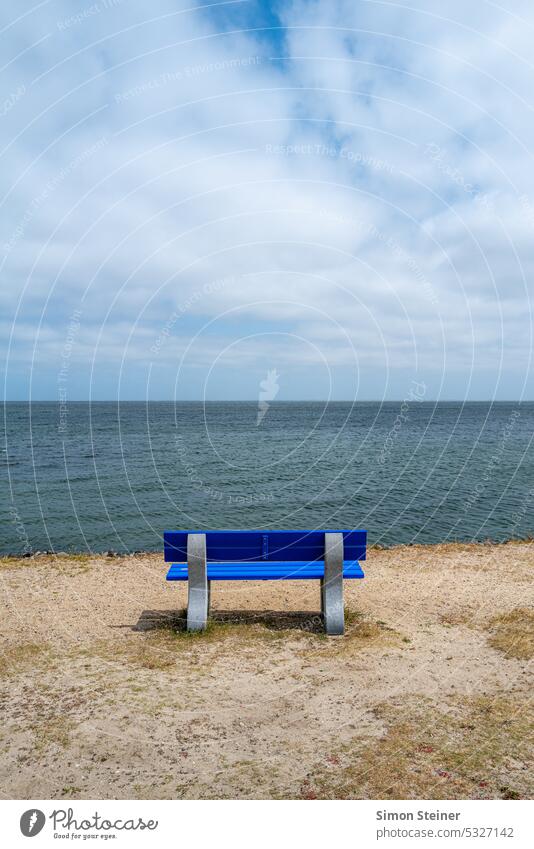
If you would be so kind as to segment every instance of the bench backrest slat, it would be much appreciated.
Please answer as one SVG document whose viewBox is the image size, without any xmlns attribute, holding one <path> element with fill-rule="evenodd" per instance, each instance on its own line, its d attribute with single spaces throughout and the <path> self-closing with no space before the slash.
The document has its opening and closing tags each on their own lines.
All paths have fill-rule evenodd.
<svg viewBox="0 0 534 849">
<path fill-rule="evenodd" d="M 223 531 L 206 531 L 207 560 L 212 562 L 237 561 L 247 562 L 292 561 L 311 561 L 324 559 L 324 536 L 326 532 L 342 533 L 344 537 L 344 560 L 364 560 L 366 556 L 366 540 L 367 532 L 363 530 L 328 530 L 258 531 L 237 530 Z M 187 562 L 187 535 L 199 531 L 164 531 L 165 562 L 183 563 Z"/>
</svg>

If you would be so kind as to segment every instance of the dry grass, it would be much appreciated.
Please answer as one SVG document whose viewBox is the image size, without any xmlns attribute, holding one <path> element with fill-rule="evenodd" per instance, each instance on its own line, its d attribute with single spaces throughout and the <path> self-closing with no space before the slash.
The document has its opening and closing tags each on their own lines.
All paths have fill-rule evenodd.
<svg viewBox="0 0 534 849">
<path fill-rule="evenodd" d="M 0 654 L 0 678 L 16 676 L 21 670 L 29 664 L 33 664 L 38 657 L 42 658 L 47 651 L 47 647 L 41 644 L 31 643 L 22 643 L 21 645 L 8 647 L 2 650 Z"/>
<path fill-rule="evenodd" d="M 300 650 L 300 655 L 346 656 L 370 647 L 381 647 L 400 643 L 400 635 L 381 621 L 375 621 L 356 612 L 347 611 L 345 637 L 333 640 L 326 637 L 321 619 L 317 614 L 293 613 L 218 611 L 202 632 L 189 632 L 185 630 L 186 610 L 177 614 L 172 622 L 163 618 L 152 623 L 145 629 L 118 639 L 96 641 L 91 647 L 77 648 L 71 652 L 72 657 L 97 658 L 113 665 L 150 670 L 170 670 L 186 661 L 190 671 L 200 672 L 202 668 L 209 669 L 216 659 L 250 657 L 250 651 L 264 647 L 270 652 L 278 647 L 285 650 L 291 645 Z"/>
<path fill-rule="evenodd" d="M 517 706 L 507 699 L 480 697 L 473 699 L 456 699 L 447 713 L 415 702 L 408 708 L 384 704 L 375 712 L 386 724 L 385 733 L 378 739 L 365 743 L 357 739 L 350 745 L 327 757 L 328 767 L 322 766 L 303 783 L 300 794 L 305 798 L 414 798 L 437 799 L 460 798 L 515 798 L 530 797 L 533 791 L 531 775 L 527 768 L 533 745 L 529 705 Z"/>
<path fill-rule="evenodd" d="M 345 611 L 345 633 L 343 637 L 336 638 L 326 637 L 325 633 L 320 634 L 323 645 L 316 641 L 306 649 L 310 649 L 319 656 L 335 656 L 346 657 L 367 649 L 376 649 L 400 644 L 402 638 L 400 634 L 381 620 L 376 620 L 359 612 L 349 610 Z M 403 641 L 410 641 L 405 637 Z"/>
<path fill-rule="evenodd" d="M 30 723 L 30 728 L 33 738 L 33 747 L 38 754 L 51 745 L 65 749 L 69 746 L 74 725 L 72 721 L 62 716 L 60 717 L 52 718 L 37 722 Z"/>
<path fill-rule="evenodd" d="M 90 660 L 94 658 L 122 668 L 126 665 L 135 669 L 160 670 L 170 669 L 176 665 L 176 654 L 173 636 L 170 632 L 157 632 L 153 634 L 140 634 L 134 637 L 129 635 L 121 640 L 98 640 L 90 647 L 75 650 L 73 654 Z"/>
<path fill-rule="evenodd" d="M 531 660 L 534 656 L 534 611 L 526 608 L 516 608 L 510 612 L 497 616 L 491 620 L 488 627 L 491 632 L 489 642 L 492 647 L 502 652 L 507 656 L 523 660 Z"/>
<path fill-rule="evenodd" d="M 234 657 L 247 653 L 251 646 L 275 643 L 285 646 L 290 639 L 305 639 L 308 635 L 302 632 L 271 628 L 259 623 L 246 624 L 232 621 L 210 621 L 204 632 L 187 632 L 184 628 L 182 617 L 177 617 L 178 628 L 168 624 L 161 624 L 147 631 L 127 635 L 121 640 L 99 640 L 90 647 L 74 650 L 75 655 L 87 658 L 96 657 L 111 664 L 126 665 L 135 669 L 158 670 L 170 670 L 176 667 L 177 663 L 185 660 L 199 672 L 198 665 L 209 667 L 216 657 L 229 656 Z"/>
<path fill-rule="evenodd" d="M 176 665 L 175 642 L 171 634 L 160 633 L 155 635 L 147 635 L 141 640 L 130 639 L 124 653 L 125 658 L 130 665 L 149 670 L 163 670 L 172 668 Z M 113 645 L 109 647 L 113 656 Z"/>
<path fill-rule="evenodd" d="M 371 645 L 384 645 L 398 642 L 400 636 L 394 629 L 390 627 L 382 620 L 375 620 L 361 613 L 352 611 L 347 611 L 345 618 L 345 634 L 343 644 L 350 650 L 356 648 L 361 648 Z"/>
<path fill-rule="evenodd" d="M 90 566 L 96 556 L 89 554 L 59 554 L 55 555 L 42 555 L 29 557 L 5 556 L 0 556 L 0 570 L 6 570 L 26 568 L 28 569 L 40 566 L 53 567 L 60 569 L 73 566 Z"/>
<path fill-rule="evenodd" d="M 4 556 L 0 558 L 0 570 L 18 569 L 22 568 L 27 567 L 32 564 L 32 560 L 28 558 L 23 558 Z"/>
<path fill-rule="evenodd" d="M 474 615 L 473 610 L 469 609 L 463 610 L 459 609 L 457 610 L 452 610 L 441 613 L 438 614 L 438 619 L 441 624 L 446 627 L 456 627 L 461 626 L 470 627 L 474 627 Z"/>
</svg>

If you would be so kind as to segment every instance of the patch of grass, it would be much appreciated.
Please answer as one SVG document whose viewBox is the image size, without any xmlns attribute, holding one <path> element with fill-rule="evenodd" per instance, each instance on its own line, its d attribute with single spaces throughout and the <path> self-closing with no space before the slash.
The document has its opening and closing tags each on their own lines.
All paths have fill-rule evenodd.
<svg viewBox="0 0 534 849">
<path fill-rule="evenodd" d="M 343 637 L 334 638 L 328 637 L 323 633 L 321 636 L 324 646 L 319 653 L 325 656 L 329 656 L 333 654 L 337 656 L 351 654 L 367 648 L 382 647 L 390 645 L 400 644 L 401 636 L 393 629 L 381 620 L 375 620 L 357 611 L 345 610 L 345 633 Z M 317 644 L 313 644 L 312 649 L 317 654 Z"/>
<path fill-rule="evenodd" d="M 439 623 L 447 627 L 453 627 L 460 626 L 473 627 L 473 611 L 468 609 L 463 610 L 447 611 L 448 612 L 438 614 Z"/>
<path fill-rule="evenodd" d="M 125 664 L 136 669 L 157 670 L 172 670 L 183 657 L 188 657 L 189 671 L 201 671 L 198 665 L 205 653 L 198 650 L 210 646 L 209 660 L 213 660 L 213 649 L 219 646 L 234 654 L 260 643 L 283 640 L 295 636 L 295 632 L 272 631 L 264 626 L 249 624 L 236 624 L 225 622 L 209 622 L 206 630 L 202 632 L 188 632 L 182 629 L 178 630 L 169 625 L 154 628 L 148 631 L 112 640 L 100 640 L 90 647 L 76 651 L 86 657 L 98 657 L 110 663 Z"/>
<path fill-rule="evenodd" d="M 342 647 L 360 646 L 395 642 L 399 635 L 383 622 L 371 620 L 360 613 L 348 610 L 345 615 L 345 636 L 339 641 L 331 641 L 326 637 L 321 616 L 313 613 L 254 612 L 218 612 L 208 622 L 206 630 L 199 632 L 189 632 L 181 625 L 179 629 L 174 630 L 168 625 L 157 630 L 161 634 L 172 632 L 178 646 L 231 643 L 232 650 L 262 643 L 280 642 L 285 645 L 291 640 L 298 640 L 304 642 L 307 648 L 315 650 L 320 646 L 327 647 L 335 643 L 340 651 Z M 185 610 L 179 619 L 183 624 L 186 620 Z"/>
<path fill-rule="evenodd" d="M 133 669 L 170 670 L 187 659 L 187 671 L 198 673 L 210 669 L 214 660 L 240 656 L 250 659 L 252 653 L 263 646 L 286 647 L 290 643 L 298 642 L 304 653 L 321 651 L 339 653 L 372 645 L 400 644 L 400 636 L 383 622 L 370 620 L 359 613 L 348 611 L 346 619 L 346 633 L 344 639 L 332 641 L 325 635 L 321 618 L 318 614 L 289 612 L 285 614 L 272 611 L 216 611 L 203 632 L 188 632 L 185 627 L 186 612 L 182 611 L 171 617 L 151 618 L 149 627 L 113 640 L 101 640 L 88 647 L 74 649 L 74 655 L 88 659 L 83 669 L 91 668 L 91 658 L 100 658 L 112 664 L 127 665 Z M 134 680 L 132 690 L 142 692 L 145 688 Z"/>
<path fill-rule="evenodd" d="M 39 752 L 52 745 L 55 745 L 62 748 L 66 748 L 70 745 L 71 733 L 75 723 L 62 716 L 43 720 L 39 722 L 30 723 L 30 729 L 33 735 L 33 741 L 34 749 Z"/>
<path fill-rule="evenodd" d="M 165 619 L 155 623 L 146 632 L 150 634 L 172 634 L 177 641 L 185 644 L 216 643 L 235 638 L 239 639 L 244 643 L 259 641 L 283 640 L 305 637 L 323 630 L 320 614 L 276 611 L 214 611 L 208 620 L 206 629 L 202 631 L 190 632 L 186 630 L 187 610 L 177 612 L 172 621 Z"/>
<path fill-rule="evenodd" d="M 23 643 L 19 645 L 6 648 L 0 652 L 0 677 L 10 677 L 14 676 L 22 669 L 34 663 L 38 657 L 42 657 L 47 651 L 47 646 L 42 644 L 32 643 Z"/>
<path fill-rule="evenodd" d="M 345 610 L 345 637 L 356 639 L 360 638 L 363 639 L 375 638 L 383 635 L 387 633 L 392 634 L 397 633 L 382 620 L 373 620 L 361 612 L 350 610 Z"/>
<path fill-rule="evenodd" d="M 534 611 L 526 608 L 517 608 L 509 612 L 495 617 L 489 622 L 488 627 L 491 633 L 489 640 L 491 646 L 504 653 L 508 657 L 527 660 L 534 658 Z"/>
<path fill-rule="evenodd" d="M 0 570 L 7 570 L 24 567 L 36 563 L 29 558 L 21 558 L 10 556 L 4 556 L 0 558 Z"/>
<path fill-rule="evenodd" d="M 97 658 L 112 664 L 115 663 L 122 667 L 126 665 L 137 669 L 160 670 L 168 669 L 175 666 L 176 660 L 176 651 L 171 651 L 174 647 L 174 641 L 171 633 L 156 632 L 148 634 L 141 634 L 113 640 L 99 640 L 90 647 L 77 650 L 76 654 L 89 658 Z"/>
<path fill-rule="evenodd" d="M 532 754 L 532 731 L 528 706 L 515 704 L 504 698 L 479 697 L 474 699 L 455 699 L 443 710 L 434 708 L 428 703 L 414 702 L 401 708 L 387 703 L 378 707 L 375 712 L 387 725 L 382 737 L 367 742 L 357 738 L 332 756 L 303 782 L 300 793 L 302 798 L 403 798 L 441 799 L 454 798 L 530 798 L 534 789 L 529 783 L 528 764 Z"/>
<path fill-rule="evenodd" d="M 48 559 L 59 564 L 72 562 L 85 564 L 95 559 L 100 559 L 103 555 L 95 555 L 88 553 L 64 553 L 66 554 L 43 555 L 42 559 Z M 37 558 L 37 563 L 40 558 Z"/>
<path fill-rule="evenodd" d="M 95 555 L 87 554 L 61 554 L 57 555 L 51 554 L 28 557 L 6 556 L 0 557 L 0 570 L 5 570 L 25 568 L 31 568 L 44 565 L 48 568 L 53 567 L 60 569 L 71 566 L 80 567 L 84 567 L 83 571 L 90 567 L 91 563 L 95 558 Z"/>
<path fill-rule="evenodd" d="M 190 632 L 183 630 L 175 632 L 176 641 L 187 643 L 216 643 L 231 640 L 237 640 L 245 644 L 253 642 L 271 641 L 299 637 L 303 633 L 292 629 L 274 628 L 260 622 L 247 622 L 216 620 L 210 619 L 207 624 L 207 628 L 203 631 L 197 632 Z"/>
<path fill-rule="evenodd" d="M 509 799 L 516 800 L 521 798 L 521 795 L 514 789 L 507 786 L 500 787 L 500 789 L 503 799 Z"/>
<path fill-rule="evenodd" d="M 360 641 L 375 642 L 388 632 L 392 632 L 392 630 L 380 622 L 367 619 L 363 617 L 353 618 L 349 615 L 346 619 L 346 625 L 345 636 L 348 641 Z"/>
</svg>

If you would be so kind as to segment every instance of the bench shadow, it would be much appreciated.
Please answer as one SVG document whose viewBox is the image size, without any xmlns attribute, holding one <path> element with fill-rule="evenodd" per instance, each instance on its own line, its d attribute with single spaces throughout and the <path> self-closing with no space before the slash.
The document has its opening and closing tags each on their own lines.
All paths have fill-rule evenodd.
<svg viewBox="0 0 534 849">
<path fill-rule="evenodd" d="M 324 633 L 324 626 L 322 616 L 319 612 L 307 611 L 239 610 L 211 610 L 209 619 L 211 623 L 242 625 L 260 625 L 274 631 L 290 630 L 301 631 L 308 633 Z M 186 610 L 143 610 L 138 620 L 132 627 L 132 631 L 141 632 L 164 629 L 169 629 L 182 632 L 186 630 L 187 614 Z"/>
<path fill-rule="evenodd" d="M 144 610 L 141 613 L 137 622 L 132 626 L 132 630 L 136 632 L 145 632 L 154 630 L 169 629 L 179 631 L 186 631 L 187 612 L 184 610 Z"/>
</svg>

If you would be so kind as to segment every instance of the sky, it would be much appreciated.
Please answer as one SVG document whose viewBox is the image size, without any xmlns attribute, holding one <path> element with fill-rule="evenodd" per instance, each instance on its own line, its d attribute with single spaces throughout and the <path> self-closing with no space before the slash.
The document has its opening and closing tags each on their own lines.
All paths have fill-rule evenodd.
<svg viewBox="0 0 534 849">
<path fill-rule="evenodd" d="M 534 265 L 534 8 L 529 0 L 511 2 L 408 0 L 290 0 L 268 3 L 255 0 L 203 4 L 188 0 L 65 2 L 4 0 L 0 13 L 0 357 L 5 400 L 255 400 L 269 385 L 278 400 L 402 400 L 415 390 L 423 400 L 533 399 L 531 294 Z"/>
</svg>

